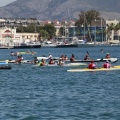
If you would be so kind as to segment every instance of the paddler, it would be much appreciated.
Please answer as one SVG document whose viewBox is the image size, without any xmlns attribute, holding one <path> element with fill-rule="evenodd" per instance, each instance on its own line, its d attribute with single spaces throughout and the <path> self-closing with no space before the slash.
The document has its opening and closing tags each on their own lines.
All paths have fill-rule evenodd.
<svg viewBox="0 0 120 120">
<path fill-rule="evenodd" d="M 13 52 L 12 51 L 10 55 L 12 56 L 15 56 L 15 53 Z"/>
<path fill-rule="evenodd" d="M 21 60 L 21 56 L 18 56 L 17 60 L 16 61 L 17 64 L 21 64 L 22 58 Z"/>
<path fill-rule="evenodd" d="M 111 65 L 108 60 L 103 64 L 103 66 L 101 67 L 106 68 L 110 68 L 111 66 Z"/>
<path fill-rule="evenodd" d="M 86 57 L 85 55 L 84 60 L 91 60 L 88 54 L 86 54 Z"/>
<path fill-rule="evenodd" d="M 64 57 L 64 60 L 68 60 L 68 58 L 66 54 Z"/>
<path fill-rule="evenodd" d="M 93 60 L 92 60 L 90 64 L 88 66 L 89 69 L 96 69 L 97 67 Z"/>
<path fill-rule="evenodd" d="M 43 58 L 40 62 L 40 66 L 45 66 L 45 60 Z"/>
<path fill-rule="evenodd" d="M 55 64 L 54 60 L 51 58 L 50 59 L 49 64 Z"/>
<path fill-rule="evenodd" d="M 38 62 L 38 61 L 37 57 L 34 57 L 33 64 L 37 64 Z"/>
<path fill-rule="evenodd" d="M 61 57 L 60 59 L 59 59 L 57 64 L 61 66 L 63 66 L 64 62 Z"/>
<path fill-rule="evenodd" d="M 70 62 L 74 62 L 75 61 L 75 57 L 73 53 L 70 59 Z"/>
<path fill-rule="evenodd" d="M 52 55 L 49 53 L 48 59 L 52 58 Z"/>
<path fill-rule="evenodd" d="M 110 54 L 108 52 L 105 57 L 107 59 L 111 58 L 110 57 Z"/>
</svg>

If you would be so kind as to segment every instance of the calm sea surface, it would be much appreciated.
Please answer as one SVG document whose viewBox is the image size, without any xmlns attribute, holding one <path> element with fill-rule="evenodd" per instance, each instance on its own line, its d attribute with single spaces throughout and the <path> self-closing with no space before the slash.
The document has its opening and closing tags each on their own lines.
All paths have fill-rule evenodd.
<svg viewBox="0 0 120 120">
<path fill-rule="evenodd" d="M 11 64 L 12 68 L 11 70 L 0 70 L 0 120 L 120 120 L 120 71 L 110 71 L 90 72 L 86 72 L 70 73 L 66 71 L 73 68 L 69 67 L 44 67 L 34 68 L 29 64 L 25 64 L 19 65 Z M 77 59 L 83 59 L 87 51 L 88 51 L 92 59 L 103 58 L 106 54 L 106 53 L 110 53 L 111 57 L 116 57 L 120 60 L 120 47 L 94 47 L 92 48 L 50 48 L 30 49 L 28 50 L 33 50 L 37 52 L 37 56 L 47 55 L 50 53 L 54 56 L 60 56 L 63 54 L 68 55 L 69 58 L 73 53 Z M 22 50 L 0 49 L 0 60 L 7 59 L 13 59 L 10 55 L 11 50 L 14 52 L 19 51 L 25 51 L 24 49 Z M 22 55 L 26 59 L 33 59 L 34 56 L 30 55 Z M 120 65 L 120 61 L 117 62 L 112 65 Z M 105 53 L 101 53 L 100 50 L 103 49 Z M 102 63 L 97 63 L 98 67 Z"/>
</svg>

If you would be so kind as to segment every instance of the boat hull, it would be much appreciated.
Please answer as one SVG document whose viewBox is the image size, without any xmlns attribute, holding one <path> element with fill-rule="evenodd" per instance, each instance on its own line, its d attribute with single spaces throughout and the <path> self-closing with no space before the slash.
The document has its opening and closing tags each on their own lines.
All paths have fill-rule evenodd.
<svg viewBox="0 0 120 120">
<path fill-rule="evenodd" d="M 118 60 L 118 58 L 111 58 L 107 59 L 97 59 L 93 61 L 96 62 L 104 62 L 108 60 L 110 62 L 117 62 Z M 91 62 L 91 60 L 76 60 L 71 63 L 74 63 L 85 62 L 86 63 Z M 68 62 L 70 62 L 70 60 L 65 61 Z"/>
<path fill-rule="evenodd" d="M 78 47 L 78 45 L 76 44 L 71 44 L 65 45 L 67 44 L 63 45 L 57 45 L 54 47 L 59 48 L 63 48 L 74 47 Z"/>
<path fill-rule="evenodd" d="M 80 69 L 75 69 L 67 70 L 67 72 L 90 72 L 103 71 L 107 71 L 116 70 L 120 70 L 120 66 L 115 66 L 111 68 L 104 68 L 90 69 L 86 68 Z"/>
<path fill-rule="evenodd" d="M 14 46 L 10 49 L 20 49 L 33 48 L 41 48 L 41 45 L 32 45 L 34 46 L 28 45 L 24 46 L 20 45 L 22 46 Z"/>
<path fill-rule="evenodd" d="M 53 64 L 47 64 L 44 66 L 40 66 L 39 64 L 31 66 L 34 67 L 56 67 L 60 66 L 65 67 L 73 67 L 82 66 L 86 66 L 88 64 L 82 63 L 71 63 L 67 64 L 59 65 L 57 63 Z"/>
<path fill-rule="evenodd" d="M 0 69 L 11 69 L 11 66 L 5 65 L 0 65 Z"/>
</svg>

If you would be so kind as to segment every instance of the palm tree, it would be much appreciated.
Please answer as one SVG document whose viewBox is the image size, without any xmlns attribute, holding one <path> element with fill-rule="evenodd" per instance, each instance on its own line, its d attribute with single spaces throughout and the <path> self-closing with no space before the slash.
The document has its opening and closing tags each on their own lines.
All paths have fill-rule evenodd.
<svg viewBox="0 0 120 120">
<path fill-rule="evenodd" d="M 115 24 L 111 23 L 112 24 L 107 24 L 106 32 L 107 38 L 107 40 L 110 40 L 111 39 L 112 31 L 114 30 Z"/>
<path fill-rule="evenodd" d="M 114 39 L 118 39 L 118 30 L 120 30 L 120 22 L 116 24 L 114 28 L 114 37 L 117 37 Z"/>
</svg>

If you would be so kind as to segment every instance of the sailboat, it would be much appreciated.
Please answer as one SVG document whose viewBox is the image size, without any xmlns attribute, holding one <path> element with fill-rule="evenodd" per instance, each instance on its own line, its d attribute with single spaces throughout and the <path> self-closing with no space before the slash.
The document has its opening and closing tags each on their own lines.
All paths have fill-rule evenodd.
<svg viewBox="0 0 120 120">
<path fill-rule="evenodd" d="M 83 33 L 84 35 L 77 39 L 78 48 L 79 47 L 91 47 L 95 46 L 95 44 L 92 40 L 90 33 L 89 26 L 88 28 L 88 32 L 90 36 L 91 41 L 89 42 L 88 43 L 86 36 L 87 38 L 86 33 L 85 20 L 85 13 L 84 15 L 84 19 L 83 30 L 84 28 Z"/>
</svg>

